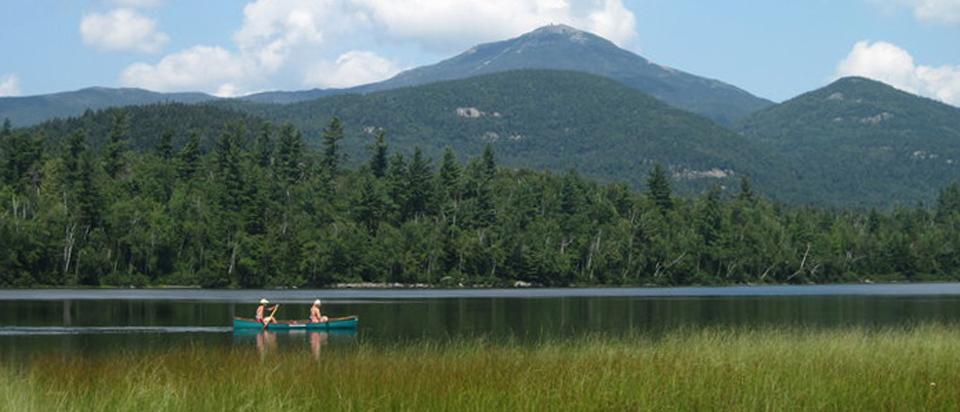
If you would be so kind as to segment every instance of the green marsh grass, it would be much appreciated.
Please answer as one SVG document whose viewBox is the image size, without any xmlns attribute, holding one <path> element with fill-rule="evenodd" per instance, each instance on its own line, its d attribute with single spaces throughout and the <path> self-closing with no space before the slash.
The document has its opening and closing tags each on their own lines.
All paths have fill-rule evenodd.
<svg viewBox="0 0 960 412">
<path fill-rule="evenodd" d="M 261 356 L 252 348 L 241 347 L 226 350 L 202 346 L 141 353 L 118 353 L 92 357 L 38 356 L 20 365 L 4 365 L 0 370 L 0 409 L 14 411 L 88 410 L 281 411 L 336 410 L 936 410 L 960 409 L 960 327 L 928 325 L 899 329 L 871 330 L 818 330 L 796 329 L 762 330 L 715 329 L 674 332 L 658 337 L 588 337 L 528 344 L 471 339 L 450 342 L 385 345 L 364 344 L 322 352 L 317 359 L 308 351 L 283 350 Z"/>
</svg>

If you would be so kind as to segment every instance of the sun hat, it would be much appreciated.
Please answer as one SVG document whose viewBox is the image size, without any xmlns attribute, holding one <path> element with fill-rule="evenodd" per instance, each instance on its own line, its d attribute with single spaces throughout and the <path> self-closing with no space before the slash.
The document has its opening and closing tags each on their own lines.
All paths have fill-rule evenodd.
<svg viewBox="0 0 960 412">
<path fill-rule="evenodd" d="M 321 305 L 321 301 L 320 299 L 316 299 L 314 302 L 314 305 Z"/>
<path fill-rule="evenodd" d="M 263 298 L 260 300 L 260 304 L 267 304 L 270 302 L 267 299 Z"/>
</svg>

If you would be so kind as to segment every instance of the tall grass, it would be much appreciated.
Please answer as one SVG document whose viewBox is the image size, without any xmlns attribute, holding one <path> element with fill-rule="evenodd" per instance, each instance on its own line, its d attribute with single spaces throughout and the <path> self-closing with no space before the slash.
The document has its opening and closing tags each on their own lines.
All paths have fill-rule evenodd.
<svg viewBox="0 0 960 412">
<path fill-rule="evenodd" d="M 957 410 L 960 405 L 960 329 L 944 326 L 923 326 L 914 328 L 878 331 L 856 330 L 704 330 L 673 333 L 661 338 L 585 338 L 536 344 L 498 343 L 473 339 L 444 344 L 430 343 L 390 346 L 362 345 L 348 350 L 325 351 L 317 358 L 308 352 L 281 351 L 261 357 L 255 350 L 195 347 L 148 353 L 121 353 L 99 357 L 68 358 L 54 355 L 35 358 L 20 366 L 5 365 L 0 371 L 0 409 L 17 411 L 82 410 L 266 410 L 271 411 L 328 410 L 820 410 Z"/>
</svg>

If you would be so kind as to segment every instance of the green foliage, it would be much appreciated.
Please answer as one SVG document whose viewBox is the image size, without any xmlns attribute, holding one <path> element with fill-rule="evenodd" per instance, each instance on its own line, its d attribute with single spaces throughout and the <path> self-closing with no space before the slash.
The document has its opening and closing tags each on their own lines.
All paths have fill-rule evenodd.
<svg viewBox="0 0 960 412">
<path fill-rule="evenodd" d="M 838 80 L 832 84 L 756 113 L 736 126 L 742 134 L 769 151 L 780 155 L 790 173 L 801 178 L 776 192 L 776 197 L 782 201 L 830 206 L 879 207 L 890 208 L 897 204 L 911 206 L 919 201 L 931 202 L 939 190 L 960 177 L 960 147 L 956 143 L 960 138 L 960 109 L 907 93 L 873 80 L 852 77 Z"/>
<path fill-rule="evenodd" d="M 243 122 L 225 125 L 212 151 L 202 152 L 199 134 L 194 132 L 172 161 L 172 149 L 126 152 L 123 171 L 111 177 L 105 167 L 112 152 L 89 149 L 83 129 L 74 130 L 56 149 L 57 156 L 45 156 L 43 139 L 17 130 L 3 131 L 4 177 L 0 189 L 0 282 L 3 286 L 192 284 L 210 287 L 322 286 L 342 282 L 389 282 L 510 286 L 519 281 L 543 285 L 649 285 L 842 282 L 873 279 L 946 280 L 960 276 L 960 185 L 945 186 L 934 210 L 921 207 L 863 211 L 784 206 L 753 192 L 747 179 L 741 180 L 740 194 L 727 194 L 719 185 L 696 197 L 674 196 L 671 189 L 679 175 L 660 165 L 651 169 L 646 192 L 631 191 L 627 184 L 599 184 L 572 170 L 561 175 L 499 166 L 500 156 L 491 143 L 464 165 L 448 147 L 437 167 L 424 150 L 389 155 L 382 178 L 373 173 L 372 160 L 357 168 L 337 167 L 335 176 L 328 173 L 329 150 L 306 146 L 298 129 L 284 125 L 275 140 L 264 128 L 256 140 L 247 140 Z M 369 157 L 387 156 L 385 143 Z M 344 133 L 343 144 L 362 140 Z"/>
<path fill-rule="evenodd" d="M 104 158 L 104 168 L 110 178 L 116 178 L 122 172 L 125 165 L 124 152 L 125 154 L 126 136 L 128 132 L 127 117 L 126 112 L 121 110 L 114 114 L 113 124 L 111 129 L 106 147 L 106 152 Z"/>
<path fill-rule="evenodd" d="M 390 151 L 410 157 L 418 146 L 426 157 L 440 160 L 446 148 L 452 148 L 462 161 L 482 154 L 488 145 L 496 149 L 499 164 L 507 167 L 558 171 L 574 169 L 585 176 L 605 182 L 625 182 L 635 189 L 643 188 L 646 175 L 655 163 L 662 163 L 671 174 L 683 177 L 675 181 L 675 190 L 682 194 L 694 194 L 707 190 L 716 183 L 735 189 L 739 175 L 751 175 L 759 191 L 775 198 L 796 185 L 795 176 L 787 171 L 777 155 L 703 117 L 674 108 L 651 96 L 609 79 L 583 73 L 545 70 L 520 70 L 359 95 L 339 95 L 285 105 L 256 104 L 234 101 L 216 102 L 213 106 L 248 113 L 279 124 L 289 123 L 302 130 L 308 144 L 348 155 L 345 165 L 357 166 L 369 159 L 371 146 L 378 147 L 377 138 L 384 130 L 389 131 Z M 332 125 L 317 119 L 339 118 L 344 138 L 331 140 L 341 143 L 331 147 L 329 138 L 340 135 Z M 708 177 L 707 171 L 722 171 L 719 177 Z"/>
<path fill-rule="evenodd" d="M 672 190 L 670 184 L 669 179 L 663 166 L 659 163 L 654 166 L 649 175 L 647 182 L 647 187 L 648 195 L 664 214 L 673 208 Z"/>
<path fill-rule="evenodd" d="M 445 341 L 404 339 L 394 344 L 376 344 L 362 339 L 354 346 L 327 332 L 311 332 L 286 339 L 270 334 L 259 335 L 255 351 L 253 340 L 225 348 L 211 344 L 167 345 L 140 351 L 111 350 L 91 355 L 84 353 L 54 354 L 0 364 L 0 411 L 206 410 L 315 411 L 321 404 L 324 411 L 391 410 L 507 410 L 514 411 L 655 410 L 829 411 L 846 410 L 947 411 L 956 410 L 960 330 L 946 322 L 940 324 L 886 328 L 820 327 L 801 328 L 747 327 L 717 327 L 649 332 L 644 330 L 623 337 L 597 334 L 529 341 L 521 339 L 458 338 Z M 492 314 L 496 320 L 514 315 L 498 311 Z"/>
</svg>

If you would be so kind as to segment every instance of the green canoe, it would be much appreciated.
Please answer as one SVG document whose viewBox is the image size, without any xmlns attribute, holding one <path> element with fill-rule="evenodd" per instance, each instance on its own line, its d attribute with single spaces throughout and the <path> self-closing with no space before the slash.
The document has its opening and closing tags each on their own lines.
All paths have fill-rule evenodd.
<svg viewBox="0 0 960 412">
<path fill-rule="evenodd" d="M 358 322 L 358 316 L 348 316 L 339 318 L 331 318 L 326 322 L 313 323 L 306 320 L 284 321 L 279 321 L 268 326 L 268 330 L 318 330 L 341 329 L 356 329 Z M 234 318 L 233 325 L 233 329 L 263 329 L 263 324 L 251 318 Z"/>
</svg>

